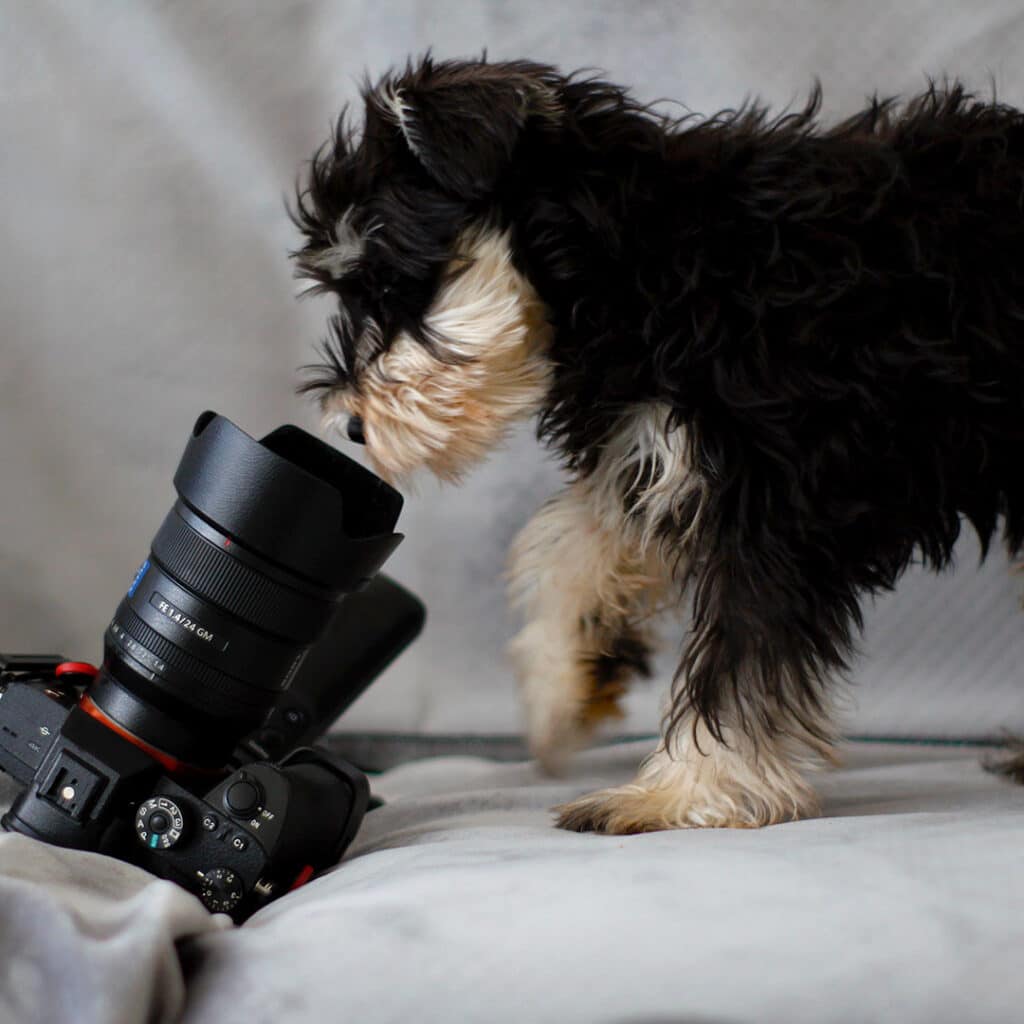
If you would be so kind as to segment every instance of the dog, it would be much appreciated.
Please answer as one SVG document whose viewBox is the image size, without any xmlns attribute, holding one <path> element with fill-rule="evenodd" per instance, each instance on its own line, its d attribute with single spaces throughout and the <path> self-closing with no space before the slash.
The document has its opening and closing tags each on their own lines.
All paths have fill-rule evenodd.
<svg viewBox="0 0 1024 1024">
<path fill-rule="evenodd" d="M 804 108 L 774 116 L 757 103 L 707 117 L 669 119 L 605 80 L 530 62 L 436 61 L 428 57 L 365 85 L 363 132 L 351 130 L 344 115 L 300 182 L 292 214 L 304 240 L 294 255 L 297 275 L 339 299 L 320 364 L 304 387 L 319 395 L 327 421 L 365 443 L 377 472 L 396 480 L 421 467 L 454 482 L 498 445 L 514 421 L 536 415 L 539 436 L 560 454 L 571 482 L 524 527 L 510 551 L 510 593 L 526 622 L 512 645 L 532 752 L 553 770 L 611 715 L 630 678 L 648 668 L 654 612 L 691 601 L 692 622 L 657 745 L 630 784 L 582 796 L 555 810 L 561 827 L 618 834 L 686 827 L 757 827 L 816 813 L 809 772 L 835 756 L 834 688 L 853 656 L 864 596 L 890 589 L 914 556 L 943 569 L 966 519 L 987 547 L 998 532 L 1015 555 L 1024 537 L 1024 114 L 949 82 L 907 101 L 875 98 L 857 116 L 824 128 L 817 87 Z M 1024 756 L 1006 769 L 1024 776 Z"/>
</svg>

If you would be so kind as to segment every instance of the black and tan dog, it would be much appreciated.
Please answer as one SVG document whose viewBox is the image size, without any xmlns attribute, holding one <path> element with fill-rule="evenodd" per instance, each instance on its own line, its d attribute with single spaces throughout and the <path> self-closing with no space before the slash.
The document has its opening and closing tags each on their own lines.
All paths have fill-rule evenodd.
<svg viewBox="0 0 1024 1024">
<path fill-rule="evenodd" d="M 328 418 L 363 436 L 377 468 L 394 478 L 422 466 L 454 480 L 499 442 L 514 419 L 537 415 L 541 435 L 561 453 L 574 481 L 524 528 L 511 555 L 512 592 L 527 621 L 514 646 L 533 750 L 549 766 L 580 744 L 648 656 L 651 612 L 692 590 L 693 622 L 658 745 L 630 785 L 587 795 L 559 809 L 563 827 L 621 832 L 692 826 L 757 826 L 812 813 L 816 800 L 804 772 L 833 748 L 828 686 L 852 653 L 863 595 L 888 589 L 915 555 L 944 567 L 966 517 L 986 545 L 1000 527 L 1011 553 L 1024 545 L 1024 120 L 1016 109 L 972 98 L 954 83 L 902 104 L 879 100 L 837 127 L 819 127 L 816 94 L 804 111 L 771 118 L 758 107 L 672 122 L 640 106 L 619 86 L 530 63 L 436 62 L 427 59 L 365 89 L 365 124 L 358 139 L 343 124 L 314 160 L 294 214 L 306 240 L 296 257 L 299 274 L 340 300 L 315 388 Z"/>
</svg>

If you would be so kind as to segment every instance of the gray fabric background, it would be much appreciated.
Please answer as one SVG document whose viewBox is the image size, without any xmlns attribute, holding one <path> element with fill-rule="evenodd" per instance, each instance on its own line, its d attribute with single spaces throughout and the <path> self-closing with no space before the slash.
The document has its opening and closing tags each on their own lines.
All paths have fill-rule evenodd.
<svg viewBox="0 0 1024 1024">
<path fill-rule="evenodd" d="M 286 251 L 296 242 L 281 197 L 365 69 L 375 73 L 432 44 L 439 55 L 489 53 L 600 67 L 647 99 L 670 96 L 709 112 L 755 94 L 779 104 L 801 100 L 816 75 L 823 81 L 828 115 L 852 111 L 870 91 L 913 92 L 929 74 L 960 73 L 985 90 L 992 79 L 1006 100 L 1024 103 L 1024 17 L 1018 0 L 867 2 L 541 2 L 255 2 L 229 4 L 5 0 L 0 15 L 0 649 L 58 649 L 82 658 L 98 658 L 100 633 L 171 500 L 171 474 L 195 414 L 211 406 L 256 433 L 288 420 L 314 427 L 314 411 L 291 390 L 320 333 L 324 308 L 295 302 Z M 404 516 L 408 539 L 390 567 L 428 601 L 432 618 L 425 638 L 347 715 L 346 729 L 512 731 L 520 723 L 513 685 L 500 653 L 509 631 L 498 578 L 507 541 L 559 480 L 525 429 L 459 492 L 425 482 Z M 998 552 L 980 572 L 969 540 L 956 575 L 942 580 L 913 574 L 871 613 L 847 724 L 853 732 L 980 736 L 1024 721 L 1019 681 L 1024 636 L 1017 610 L 1019 584 Z M 624 730 L 648 730 L 657 722 L 658 687 L 637 689 Z"/>
</svg>

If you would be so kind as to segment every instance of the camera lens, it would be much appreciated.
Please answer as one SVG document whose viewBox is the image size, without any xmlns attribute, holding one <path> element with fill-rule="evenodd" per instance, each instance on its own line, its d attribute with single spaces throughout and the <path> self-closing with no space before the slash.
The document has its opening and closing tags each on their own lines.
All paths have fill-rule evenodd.
<svg viewBox="0 0 1024 1024">
<path fill-rule="evenodd" d="M 393 531 L 403 502 L 400 494 L 370 472 L 305 431 L 285 425 L 257 442 L 224 418 L 208 411 L 197 420 L 174 479 L 178 496 L 104 636 L 104 665 L 82 702 L 84 708 L 107 725 L 156 752 L 169 765 L 221 768 L 239 740 L 259 726 L 331 619 L 341 598 L 367 584 L 402 538 Z"/>
</svg>

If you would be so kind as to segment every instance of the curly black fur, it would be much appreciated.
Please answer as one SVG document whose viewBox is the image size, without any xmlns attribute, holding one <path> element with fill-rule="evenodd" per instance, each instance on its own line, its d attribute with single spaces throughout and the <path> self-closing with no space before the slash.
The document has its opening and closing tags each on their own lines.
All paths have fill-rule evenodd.
<svg viewBox="0 0 1024 1024">
<path fill-rule="evenodd" d="M 785 730 L 794 718 L 813 730 L 824 679 L 851 655 L 863 594 L 888 589 L 917 554 L 937 569 L 947 564 L 965 516 L 987 549 L 1000 521 L 1011 553 L 1024 546 L 1024 120 L 1018 110 L 971 96 L 957 83 L 933 87 L 907 103 L 878 99 L 838 127 L 821 126 L 817 90 L 802 110 L 773 117 L 759 106 L 674 122 L 643 107 L 618 86 L 533 64 L 433 63 L 428 60 L 367 90 L 367 128 L 357 146 L 340 126 L 334 142 L 316 158 L 296 218 L 309 243 L 297 256 L 305 271 L 342 211 L 355 202 L 360 216 L 379 223 L 382 245 L 369 247 L 361 274 L 322 283 L 338 292 L 349 314 L 335 323 L 335 353 L 315 387 L 333 387 L 358 361 L 359 321 L 367 309 L 384 325 L 382 346 L 402 327 L 415 331 L 460 229 L 482 219 L 511 231 L 514 258 L 549 308 L 554 328 L 554 383 L 539 429 L 580 477 L 595 472 L 605 442 L 637 403 L 664 403 L 686 432 L 706 499 L 694 525 L 682 515 L 658 524 L 667 543 L 696 526 L 688 570 L 695 585 L 695 627 L 680 668 L 673 721 L 693 707 L 717 732 L 725 705 L 768 730 Z M 381 116 L 381 97 L 399 85 L 409 102 L 405 133 Z"/>
</svg>

